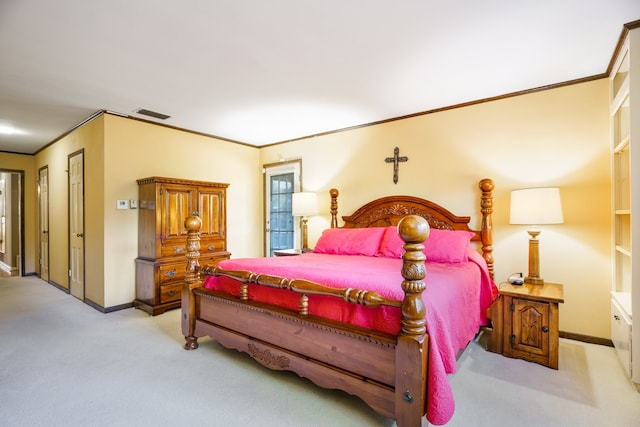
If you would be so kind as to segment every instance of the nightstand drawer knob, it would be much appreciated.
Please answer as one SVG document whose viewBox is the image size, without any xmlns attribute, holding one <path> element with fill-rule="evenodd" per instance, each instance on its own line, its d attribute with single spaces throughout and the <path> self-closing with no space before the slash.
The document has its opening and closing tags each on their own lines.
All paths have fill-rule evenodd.
<svg viewBox="0 0 640 427">
<path fill-rule="evenodd" d="M 549 331 L 549 327 L 545 326 L 543 328 L 542 326 L 542 331 L 546 333 L 547 332 Z"/>
</svg>

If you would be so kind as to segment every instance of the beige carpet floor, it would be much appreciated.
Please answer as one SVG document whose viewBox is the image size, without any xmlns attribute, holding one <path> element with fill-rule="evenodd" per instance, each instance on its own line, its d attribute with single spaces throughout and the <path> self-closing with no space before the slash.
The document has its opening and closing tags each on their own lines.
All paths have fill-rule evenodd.
<svg viewBox="0 0 640 427">
<path fill-rule="evenodd" d="M 379 416 L 358 399 L 341 392 L 321 389 L 292 373 L 271 371 L 257 364 L 245 355 L 224 349 L 211 340 L 203 340 L 200 349 L 190 352 L 183 350 L 178 309 L 153 318 L 135 308 L 103 314 L 37 278 L 0 278 L 0 426 L 394 426 L 394 422 Z M 505 358 L 485 351 L 480 343 L 472 342 L 460 358 L 457 373 L 450 377 L 456 399 L 456 413 L 448 426 L 477 426 L 640 427 L 640 395 L 628 381 L 612 348 L 562 339 L 560 345 L 560 369 L 556 371 L 525 361 Z"/>
</svg>

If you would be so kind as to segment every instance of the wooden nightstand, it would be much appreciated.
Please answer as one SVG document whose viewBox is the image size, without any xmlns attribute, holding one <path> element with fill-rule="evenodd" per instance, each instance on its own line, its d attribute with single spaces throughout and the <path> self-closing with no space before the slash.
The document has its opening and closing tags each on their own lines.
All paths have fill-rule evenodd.
<svg viewBox="0 0 640 427">
<path fill-rule="evenodd" d="M 302 253 L 300 249 L 284 249 L 280 250 L 274 250 L 273 252 L 274 256 L 278 257 L 283 256 L 294 256 L 299 255 Z"/>
<path fill-rule="evenodd" d="M 489 335 L 486 347 L 488 351 L 502 354 L 508 357 L 519 358 L 540 364 L 558 370 L 559 329 L 559 303 L 564 303 L 563 290 L 563 285 L 554 283 L 513 285 L 509 283 L 502 283 L 499 287 L 500 295 L 490 308 L 487 315 L 492 321 L 492 329 L 488 330 Z"/>
</svg>

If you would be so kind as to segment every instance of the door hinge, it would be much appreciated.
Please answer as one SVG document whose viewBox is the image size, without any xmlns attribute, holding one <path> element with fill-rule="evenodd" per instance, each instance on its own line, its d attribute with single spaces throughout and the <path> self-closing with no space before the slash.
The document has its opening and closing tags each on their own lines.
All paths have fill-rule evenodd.
<svg viewBox="0 0 640 427">
<path fill-rule="evenodd" d="M 71 277 L 72 277 L 72 271 L 70 268 L 68 271 L 68 276 Z"/>
<path fill-rule="evenodd" d="M 515 345 L 516 341 L 516 339 L 515 335 L 512 334 L 510 337 L 510 341 L 511 345 Z"/>
<path fill-rule="evenodd" d="M 515 303 L 512 302 L 510 305 L 510 308 L 513 313 L 515 310 Z"/>
</svg>

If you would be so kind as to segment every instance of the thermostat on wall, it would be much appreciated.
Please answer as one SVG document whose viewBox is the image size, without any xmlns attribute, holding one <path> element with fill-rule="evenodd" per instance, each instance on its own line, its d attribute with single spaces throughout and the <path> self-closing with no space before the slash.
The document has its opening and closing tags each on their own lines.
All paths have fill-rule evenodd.
<svg viewBox="0 0 640 427">
<path fill-rule="evenodd" d="M 117 200 L 117 209 L 128 209 L 128 201 L 126 200 Z"/>
</svg>

